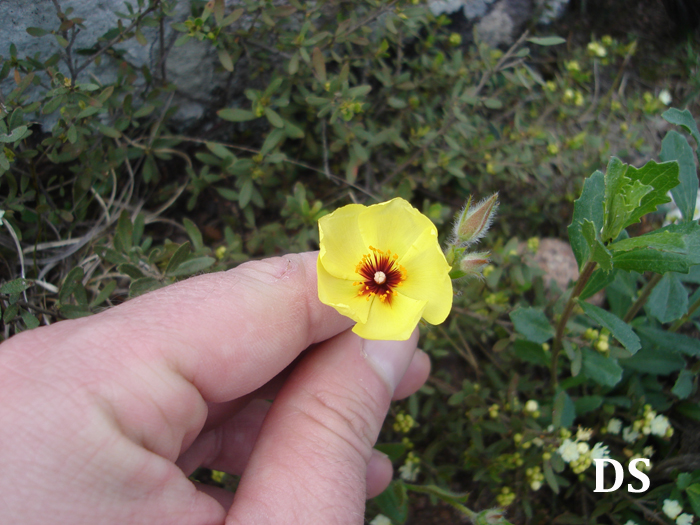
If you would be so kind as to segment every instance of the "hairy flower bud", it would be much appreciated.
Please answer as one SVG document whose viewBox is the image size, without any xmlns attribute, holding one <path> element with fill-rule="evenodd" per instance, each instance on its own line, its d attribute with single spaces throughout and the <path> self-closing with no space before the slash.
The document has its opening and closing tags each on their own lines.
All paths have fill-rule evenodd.
<svg viewBox="0 0 700 525">
<path fill-rule="evenodd" d="M 467 245 L 478 242 L 487 232 L 490 226 L 498 205 L 498 192 L 490 197 L 472 206 L 470 200 L 460 214 L 454 226 L 453 233 L 456 244 Z"/>
<path fill-rule="evenodd" d="M 488 263 L 490 254 L 487 252 L 480 252 L 476 253 L 467 253 L 462 259 L 460 263 L 460 269 L 467 276 L 471 276 L 482 277 L 482 270 Z"/>
<path fill-rule="evenodd" d="M 473 520 L 476 525 L 511 525 L 509 521 L 506 520 L 505 515 L 505 511 L 501 509 L 495 508 L 478 513 L 473 519 Z"/>
</svg>

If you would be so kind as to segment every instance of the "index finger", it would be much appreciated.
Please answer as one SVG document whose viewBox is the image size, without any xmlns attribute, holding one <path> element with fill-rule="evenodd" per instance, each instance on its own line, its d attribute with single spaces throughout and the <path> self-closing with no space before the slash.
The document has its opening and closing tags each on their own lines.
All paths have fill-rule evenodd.
<svg viewBox="0 0 700 525">
<path fill-rule="evenodd" d="M 194 385 L 206 401 L 219 402 L 230 400 L 255 390 L 284 369 L 309 345 L 330 338 L 350 327 L 353 322 L 318 300 L 316 278 L 316 251 L 250 262 L 228 271 L 197 276 L 146 294 L 92 317 L 62 322 L 34 331 L 33 336 L 43 338 L 46 345 L 54 347 L 64 341 L 71 351 L 81 351 L 84 358 L 94 357 L 104 364 L 118 359 L 120 368 L 131 363 L 150 363 L 156 368 L 164 364 Z"/>
<path fill-rule="evenodd" d="M 256 389 L 282 371 L 308 346 L 327 339 L 349 328 L 353 322 L 318 300 L 316 273 L 316 252 L 272 258 L 248 263 L 226 272 L 203 275 L 146 295 L 128 303 L 128 311 L 120 312 L 143 327 L 157 327 L 157 344 L 159 349 L 184 377 L 197 387 L 205 400 L 214 402 L 232 399 Z"/>
</svg>

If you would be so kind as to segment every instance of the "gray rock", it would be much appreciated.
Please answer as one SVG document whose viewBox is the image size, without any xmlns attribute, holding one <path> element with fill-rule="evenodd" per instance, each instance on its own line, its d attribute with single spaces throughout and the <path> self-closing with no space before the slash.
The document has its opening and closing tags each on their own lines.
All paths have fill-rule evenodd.
<svg viewBox="0 0 700 525">
<path fill-rule="evenodd" d="M 211 46 L 192 40 L 182 47 L 173 47 L 174 40 L 180 35 L 169 26 L 172 22 L 184 19 L 189 12 L 189 2 L 177 2 L 174 13 L 165 26 L 165 46 L 167 53 L 165 68 L 167 77 L 179 87 L 179 93 L 174 102 L 180 107 L 176 119 L 183 123 L 195 121 L 203 116 L 208 101 L 217 87 L 214 72 L 218 61 Z M 45 60 L 56 52 L 65 52 L 53 35 L 33 37 L 26 32 L 27 27 L 36 27 L 47 30 L 55 30 L 60 24 L 53 0 L 0 0 L 0 56 L 10 57 L 10 44 L 15 44 L 20 59 L 26 56 Z M 107 31 L 116 27 L 120 17 L 118 13 L 128 13 L 126 0 L 59 0 L 60 7 L 64 13 L 72 9 L 69 18 L 83 18 L 85 27 L 77 33 L 73 47 L 73 56 L 79 68 L 88 57 L 75 54 L 75 50 L 93 47 Z M 143 32 L 149 44 L 143 47 L 134 38 L 114 47 L 124 51 L 124 59 L 137 68 L 147 66 L 157 76 L 161 53 L 157 28 L 144 28 Z M 100 66 L 91 64 L 80 72 L 74 82 L 87 82 L 94 75 L 100 82 L 109 83 L 115 80 L 117 72 L 117 62 L 105 56 Z M 11 74 L 0 86 L 0 93 L 8 94 L 14 87 L 14 81 Z M 58 68 L 65 75 L 70 77 L 69 68 L 62 61 Z M 42 122 L 46 128 L 54 124 L 50 118 Z M 122 19 L 122 25 L 129 26 L 130 20 Z M 29 97 L 36 97 L 37 93 L 30 90 Z"/>
<path fill-rule="evenodd" d="M 431 12 L 437 16 L 441 14 L 457 14 L 460 10 L 467 24 L 458 24 L 463 27 L 461 31 L 465 37 L 470 38 L 472 28 L 475 26 L 481 40 L 494 47 L 512 44 L 527 22 L 538 16 L 539 23 L 548 24 L 562 16 L 570 0 L 433 0 L 428 3 Z"/>
</svg>

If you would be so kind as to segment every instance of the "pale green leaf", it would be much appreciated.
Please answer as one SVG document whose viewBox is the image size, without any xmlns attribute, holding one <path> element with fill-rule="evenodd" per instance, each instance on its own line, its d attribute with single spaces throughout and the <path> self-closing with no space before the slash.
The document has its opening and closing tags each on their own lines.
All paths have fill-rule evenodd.
<svg viewBox="0 0 700 525">
<path fill-rule="evenodd" d="M 587 219 L 593 222 L 596 231 L 600 231 L 603 225 L 604 219 L 604 176 L 602 172 L 597 171 L 585 180 L 580 198 L 574 202 L 574 212 L 572 222 L 568 228 L 569 240 L 580 270 L 588 260 L 590 252 L 587 242 L 582 233 L 583 220 Z"/>
<path fill-rule="evenodd" d="M 668 323 L 680 318 L 687 312 L 688 306 L 688 292 L 683 285 L 675 273 L 666 273 L 652 291 L 647 302 L 646 309 L 647 313 L 662 323 Z"/>
<path fill-rule="evenodd" d="M 583 349 L 583 373 L 591 380 L 603 386 L 609 387 L 613 387 L 617 385 L 621 379 L 623 370 L 615 359 L 607 357 L 586 348 Z"/>
<path fill-rule="evenodd" d="M 680 184 L 671 190 L 674 201 L 681 212 L 684 221 L 692 221 L 695 213 L 698 189 L 698 183 L 697 170 L 694 156 L 692 150 L 685 137 L 671 129 L 666 135 L 662 143 L 662 149 L 660 155 L 661 161 L 677 161 L 679 166 L 679 176 Z"/>
<path fill-rule="evenodd" d="M 251 111 L 238 108 L 225 108 L 217 111 L 217 115 L 221 118 L 225 120 L 236 122 L 242 122 L 252 120 L 258 117 Z"/>
<path fill-rule="evenodd" d="M 551 339 L 554 335 L 554 329 L 544 313 L 539 309 L 532 307 L 520 307 L 510 313 L 510 318 L 514 325 L 516 331 L 522 334 L 526 339 L 535 343 L 541 344 Z"/>
</svg>

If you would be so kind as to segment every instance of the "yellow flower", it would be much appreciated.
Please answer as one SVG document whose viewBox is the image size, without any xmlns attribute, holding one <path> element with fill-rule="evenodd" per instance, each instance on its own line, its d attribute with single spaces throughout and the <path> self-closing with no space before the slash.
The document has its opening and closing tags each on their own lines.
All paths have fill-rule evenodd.
<svg viewBox="0 0 700 525">
<path fill-rule="evenodd" d="M 448 265 L 437 240 L 437 230 L 431 221 L 403 199 L 397 198 L 390 201 L 367 207 L 357 204 L 346 205 L 319 220 L 320 251 L 317 263 L 319 299 L 357 322 L 353 331 L 365 339 L 404 340 L 409 338 L 421 317 L 431 324 L 439 324 L 445 320 L 452 307 L 452 287 Z"/>
</svg>

